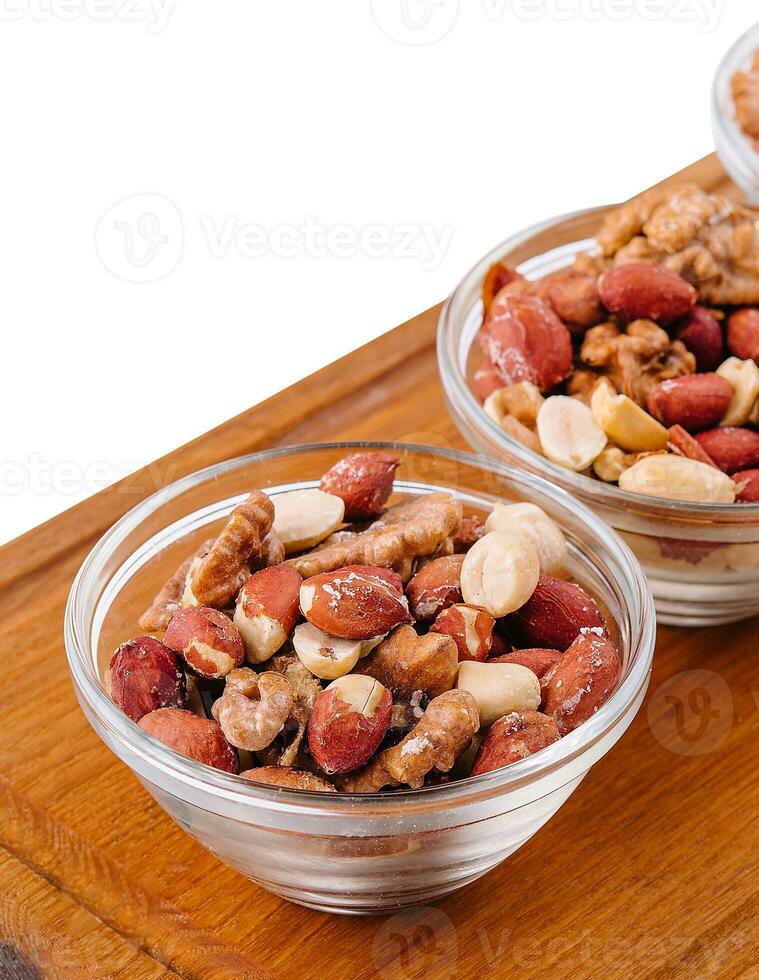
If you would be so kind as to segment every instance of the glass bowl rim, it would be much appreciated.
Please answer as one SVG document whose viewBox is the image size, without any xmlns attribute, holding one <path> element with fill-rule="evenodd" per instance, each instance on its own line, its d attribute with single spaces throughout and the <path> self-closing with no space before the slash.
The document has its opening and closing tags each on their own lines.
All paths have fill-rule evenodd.
<svg viewBox="0 0 759 980">
<path fill-rule="evenodd" d="M 418 804 L 433 810 L 446 803 L 464 804 L 536 781 L 541 775 L 557 771 L 608 733 L 630 710 L 650 676 L 656 635 L 653 600 L 641 568 L 629 548 L 607 524 L 598 521 L 589 509 L 566 492 L 541 478 L 482 455 L 424 445 L 382 441 L 350 441 L 306 444 L 261 451 L 216 463 L 182 477 L 140 501 L 105 532 L 85 558 L 71 586 L 64 617 L 64 638 L 67 658 L 74 685 L 100 723 L 152 767 L 214 796 L 270 810 L 324 813 L 342 807 L 346 816 L 375 810 L 377 817 L 396 807 Z M 314 451 L 359 451 L 376 449 L 427 455 L 481 469 L 486 468 L 512 481 L 517 489 L 535 487 L 584 522 L 626 573 L 633 603 L 625 602 L 625 612 L 630 621 L 631 666 L 627 677 L 598 712 L 559 742 L 504 769 L 442 785 L 382 794 L 320 793 L 249 782 L 181 755 L 145 732 L 117 708 L 88 668 L 90 623 L 84 610 L 92 580 L 117 545 L 163 504 L 221 474 L 255 464 Z"/>
<path fill-rule="evenodd" d="M 457 300 L 477 282 L 481 282 L 489 267 L 532 238 L 556 225 L 608 211 L 617 205 L 612 204 L 566 212 L 535 223 L 509 236 L 478 260 L 469 270 L 443 304 L 439 315 L 436 340 L 437 359 L 442 385 L 447 398 L 475 430 L 484 431 L 493 442 L 522 464 L 538 472 L 541 477 L 549 482 L 556 480 L 570 488 L 572 493 L 601 504 L 629 511 L 637 511 L 649 517 L 663 517 L 697 521 L 705 518 L 720 524 L 741 526 L 759 523 L 759 504 L 716 504 L 687 502 L 632 493 L 569 470 L 524 446 L 506 432 L 486 414 L 470 387 L 458 361 L 458 346 L 454 335 L 457 325 L 453 318 L 452 309 Z M 537 253 L 516 267 L 520 266 L 546 253 Z"/>
<path fill-rule="evenodd" d="M 711 93 L 712 120 L 717 133 L 737 158 L 737 163 L 750 178 L 759 180 L 759 156 L 751 145 L 749 138 L 741 129 L 734 114 L 727 114 L 722 111 L 723 96 L 730 95 L 729 87 L 732 77 L 743 65 L 747 59 L 751 47 L 759 51 L 759 23 L 755 23 L 739 36 L 729 48 L 720 61 L 714 77 Z"/>
</svg>

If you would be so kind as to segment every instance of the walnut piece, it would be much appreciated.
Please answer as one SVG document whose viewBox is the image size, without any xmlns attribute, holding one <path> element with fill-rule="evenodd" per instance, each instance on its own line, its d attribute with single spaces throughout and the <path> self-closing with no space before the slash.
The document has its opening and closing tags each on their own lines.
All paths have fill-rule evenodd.
<svg viewBox="0 0 759 980">
<path fill-rule="evenodd" d="M 223 696 L 213 704 L 212 714 L 221 727 L 228 742 L 237 748 L 255 752 L 261 751 L 270 745 L 279 734 L 291 712 L 293 704 L 293 692 L 288 680 L 280 674 L 273 672 L 258 673 L 248 668 L 237 668 L 227 676 Z"/>
<path fill-rule="evenodd" d="M 680 275 L 698 288 L 700 301 L 714 305 L 750 305 L 759 303 L 759 224 L 757 214 L 742 204 L 722 195 L 708 193 L 695 185 L 687 184 L 667 189 L 653 189 L 608 214 L 597 236 L 601 258 L 612 259 L 614 264 L 649 262 L 662 266 Z M 587 271 L 587 256 L 575 267 Z"/>
<path fill-rule="evenodd" d="M 271 765 L 245 771 L 240 774 L 244 778 L 256 782 L 278 786 L 288 789 L 304 790 L 314 792 L 336 792 L 335 788 L 325 779 L 309 772 L 300 771 L 286 766 Z"/>
<path fill-rule="evenodd" d="M 601 255 L 605 257 L 613 257 L 620 249 L 642 233 L 645 226 L 655 212 L 675 194 L 685 195 L 701 190 L 694 184 L 682 184 L 670 190 L 658 188 L 651 189 L 639 195 L 620 207 L 613 210 L 606 217 L 596 239 Z"/>
<path fill-rule="evenodd" d="M 585 252 L 579 252 L 576 257 L 573 266 L 575 270 L 581 273 L 598 278 L 601 274 L 613 266 L 613 259 L 603 257 L 600 253 L 596 254 L 592 254 Z"/>
<path fill-rule="evenodd" d="M 544 400 L 538 388 L 529 381 L 521 381 L 516 384 L 497 389 L 487 398 L 483 407 L 486 414 L 512 438 L 534 452 L 543 454 L 536 428 L 539 410 Z"/>
<path fill-rule="evenodd" d="M 577 369 L 569 377 L 566 384 L 567 394 L 580 400 L 589 406 L 593 393 L 601 378 L 597 372 L 591 370 Z"/>
<path fill-rule="evenodd" d="M 749 70 L 736 73 L 731 82 L 736 117 L 738 124 L 747 137 L 755 141 L 759 138 L 759 51 L 754 56 L 753 64 Z"/>
<path fill-rule="evenodd" d="M 249 497 L 233 510 L 226 525 L 205 557 L 193 564 L 189 583 L 193 597 L 197 604 L 222 609 L 229 608 L 249 574 L 249 562 L 260 561 L 264 550 L 264 543 L 271 530 L 274 518 L 274 506 L 268 496 L 260 491 L 254 491 Z"/>
<path fill-rule="evenodd" d="M 276 749 L 276 764 L 287 767 L 294 766 L 300 755 L 300 751 L 314 703 L 322 688 L 320 683 L 295 655 L 280 654 L 274 657 L 267 666 L 269 670 L 284 676 L 291 686 L 293 695 L 293 703 L 289 721 L 294 722 L 297 727 L 292 735 L 287 734 L 285 747 Z"/>
<path fill-rule="evenodd" d="M 542 455 L 542 449 L 536 431 L 537 416 L 544 399 L 538 388 L 530 382 L 520 382 L 515 384 L 497 389 L 487 399 L 484 404 L 484 411 L 491 418 L 509 435 L 524 446 Z"/>
<path fill-rule="evenodd" d="M 422 786 L 427 775 L 433 771 L 444 773 L 450 770 L 458 757 L 467 747 L 481 725 L 476 701 L 468 691 L 452 690 L 442 694 L 431 701 L 420 721 L 404 739 L 396 745 L 381 752 L 365 766 L 345 779 L 341 787 L 345 792 L 360 793 L 371 793 L 386 787 L 408 786 L 415 789 Z"/>
<path fill-rule="evenodd" d="M 413 558 L 431 555 L 447 541 L 459 528 L 463 515 L 462 505 L 447 493 L 435 493 L 420 496 L 398 504 L 391 508 L 365 531 L 335 535 L 317 549 L 288 561 L 304 578 L 350 565 L 359 564 L 393 568 L 404 578 L 410 576 Z"/>
<path fill-rule="evenodd" d="M 147 632 L 157 632 L 166 629 L 170 620 L 180 607 L 180 602 L 185 589 L 187 576 L 194 560 L 207 554 L 213 544 L 213 539 L 208 539 L 197 550 L 184 561 L 164 585 L 154 599 L 150 607 L 143 613 L 138 622 L 141 629 Z"/>
<path fill-rule="evenodd" d="M 257 571 L 269 567 L 283 563 L 285 559 L 286 554 L 284 545 L 272 530 L 264 539 L 259 554 L 251 559 L 250 565 L 251 571 Z"/>
<path fill-rule="evenodd" d="M 496 413 L 500 412 L 502 416 L 513 416 L 523 424 L 531 428 L 535 428 L 537 417 L 544 400 L 543 396 L 537 386 L 528 381 L 524 381 L 498 389 L 486 402 L 486 411 L 489 402 Z"/>
<path fill-rule="evenodd" d="M 412 626 L 401 626 L 380 643 L 370 655 L 360 660 L 354 669 L 354 673 L 367 675 L 376 679 L 392 693 L 395 698 L 410 699 L 418 690 L 428 697 L 435 697 L 453 688 L 456 681 L 459 665 L 456 644 L 449 636 L 438 633 L 430 633 L 420 637 Z"/>
<path fill-rule="evenodd" d="M 601 376 L 607 377 L 617 391 L 623 393 L 645 408 L 648 393 L 660 382 L 696 372 L 695 356 L 679 341 L 671 341 L 668 334 L 652 321 L 638 320 L 630 324 L 624 333 L 615 323 L 602 324 L 587 331 L 580 352 L 581 362 L 600 371 Z M 584 398 L 591 389 L 590 380 L 582 371 L 579 378 L 574 379 L 572 394 L 579 394 Z"/>
</svg>

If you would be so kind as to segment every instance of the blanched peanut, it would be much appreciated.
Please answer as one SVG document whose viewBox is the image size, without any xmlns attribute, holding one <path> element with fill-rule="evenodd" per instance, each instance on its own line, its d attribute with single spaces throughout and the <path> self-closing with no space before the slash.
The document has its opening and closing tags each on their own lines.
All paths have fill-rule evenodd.
<svg viewBox="0 0 759 980">
<path fill-rule="evenodd" d="M 596 386 L 591 399 L 590 406 L 593 417 L 609 438 L 619 446 L 631 452 L 647 452 L 665 449 L 668 441 L 667 429 L 625 394 L 618 394 L 611 384 L 605 379 Z"/>
<path fill-rule="evenodd" d="M 504 531 L 489 532 L 475 544 L 465 556 L 461 574 L 461 586 L 463 598 L 467 604 L 480 607 L 495 618 L 499 618 L 517 610 L 527 601 L 536 588 L 540 574 L 540 560 L 537 550 L 527 535 Z"/>
<path fill-rule="evenodd" d="M 487 416 L 500 425 L 507 413 L 503 407 L 501 395 L 503 388 L 498 388 L 487 397 L 483 405 L 483 410 Z"/>
<path fill-rule="evenodd" d="M 335 680 L 326 686 L 325 690 L 334 690 L 339 698 L 355 711 L 364 714 L 367 718 L 372 715 L 383 698 L 386 688 L 375 679 L 367 675 L 351 674 Z"/>
<path fill-rule="evenodd" d="M 730 384 L 733 390 L 733 398 L 727 411 L 720 423 L 721 426 L 743 426 L 750 417 L 759 397 L 759 368 L 753 360 L 741 360 L 735 357 L 730 357 L 718 368 L 716 373 Z"/>
<path fill-rule="evenodd" d="M 537 549 L 540 565 L 540 573 L 544 575 L 553 575 L 563 567 L 567 559 L 567 548 L 564 536 L 558 525 L 538 506 L 528 503 L 496 504 L 486 521 L 485 526 L 487 532 L 498 531 L 507 531 L 526 536 Z"/>
<path fill-rule="evenodd" d="M 703 503 L 733 503 L 736 495 L 736 485 L 727 475 L 714 467 L 689 458 L 669 454 L 651 456 L 641 460 L 623 472 L 619 479 L 620 488 L 628 492 L 680 501 Z"/>
<path fill-rule="evenodd" d="M 616 483 L 622 474 L 627 468 L 625 460 L 625 454 L 619 447 L 613 446 L 607 446 L 595 460 L 593 464 L 593 469 L 598 478 L 606 482 Z"/>
<path fill-rule="evenodd" d="M 364 643 L 359 640 L 349 640 L 330 636 L 308 622 L 296 627 L 292 637 L 293 646 L 298 657 L 305 667 L 317 677 L 328 680 L 335 680 L 349 673 L 359 661 L 364 650 Z"/>
<path fill-rule="evenodd" d="M 468 661 L 461 664 L 456 689 L 467 690 L 473 696 L 479 709 L 481 726 L 488 727 L 501 717 L 515 711 L 537 710 L 541 700 L 540 682 L 535 674 L 526 667 L 516 664 L 499 664 Z"/>
<path fill-rule="evenodd" d="M 589 408 L 579 400 L 566 396 L 552 396 L 545 401 L 538 414 L 537 425 L 538 434 L 545 456 L 554 462 L 574 471 L 585 470 L 603 450 L 607 442 L 607 435 L 595 420 Z"/>
<path fill-rule="evenodd" d="M 340 527 L 343 522 L 345 506 L 341 498 L 318 489 L 293 490 L 274 497 L 275 516 L 273 530 L 288 554 L 308 549 L 320 543 Z"/>
</svg>

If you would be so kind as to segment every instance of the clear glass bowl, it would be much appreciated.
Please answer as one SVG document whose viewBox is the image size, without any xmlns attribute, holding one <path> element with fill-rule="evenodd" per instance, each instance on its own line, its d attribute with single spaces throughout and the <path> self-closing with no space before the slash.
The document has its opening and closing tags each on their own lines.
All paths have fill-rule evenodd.
<svg viewBox="0 0 759 980">
<path fill-rule="evenodd" d="M 352 443 L 273 450 L 222 463 L 178 481 L 139 504 L 103 536 L 83 564 L 72 587 L 65 617 L 65 644 L 77 698 L 92 727 L 175 821 L 219 858 L 277 895 L 331 913 L 374 913 L 432 900 L 479 878 L 523 844 L 556 812 L 589 770 L 621 737 L 640 707 L 648 683 L 655 639 L 652 598 L 637 562 L 619 538 L 569 495 L 529 474 L 472 455 L 422 447 L 380 443 Z M 265 488 L 274 495 L 288 488 L 317 486 L 321 474 L 345 454 L 363 448 L 387 449 L 402 457 L 396 488 L 401 492 L 422 493 L 448 488 L 475 512 L 501 499 L 527 499 L 543 507 L 564 529 L 569 541 L 571 574 L 595 593 L 607 613 L 622 655 L 623 673 L 619 689 L 591 720 L 551 747 L 508 768 L 468 780 L 419 790 L 372 796 L 309 793 L 256 784 L 210 768 L 178 754 L 145 733 L 111 703 L 100 677 L 115 644 L 138 633 L 137 616 L 191 546 L 219 527 L 225 514 L 253 488 Z"/>
<path fill-rule="evenodd" d="M 569 471 L 521 445 L 486 415 L 471 389 L 472 376 L 482 358 L 475 340 L 482 318 L 481 283 L 490 265 L 501 259 L 516 267 L 528 278 L 537 278 L 571 265 L 577 252 L 594 250 L 593 237 L 610 206 L 552 219 L 512 236 L 482 259 L 468 274 L 446 302 L 440 316 L 437 343 L 438 362 L 446 400 L 455 423 L 468 442 L 483 453 L 528 470 L 569 491 L 621 534 L 642 564 L 654 594 L 658 618 L 661 623 L 697 627 L 738 621 L 759 613 L 759 504 L 721 505 L 690 504 L 628 493 L 615 486 Z"/>
<path fill-rule="evenodd" d="M 749 139 L 737 123 L 731 87 L 732 79 L 737 72 L 750 66 L 754 54 L 759 48 L 759 23 L 751 27 L 729 50 L 718 67 L 712 88 L 712 125 L 717 153 L 723 165 L 733 180 L 753 204 L 759 204 L 759 155 Z"/>
</svg>

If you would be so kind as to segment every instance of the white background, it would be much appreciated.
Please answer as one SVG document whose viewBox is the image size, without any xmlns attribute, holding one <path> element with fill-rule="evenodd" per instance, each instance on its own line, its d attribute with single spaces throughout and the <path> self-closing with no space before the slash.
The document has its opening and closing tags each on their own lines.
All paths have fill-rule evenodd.
<svg viewBox="0 0 759 980">
<path fill-rule="evenodd" d="M 623 199 L 712 150 L 708 97 L 721 54 L 755 19 L 753 3 L 721 0 L 227 0 L 218 4 L 165 0 L 0 0 L 0 115 L 2 187 L 0 214 L 0 328 L 4 340 L 0 392 L 0 541 L 8 540 L 130 470 L 174 448 L 442 299 L 477 257 L 511 232 L 553 213 Z"/>
</svg>

